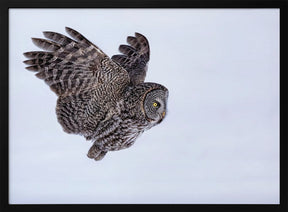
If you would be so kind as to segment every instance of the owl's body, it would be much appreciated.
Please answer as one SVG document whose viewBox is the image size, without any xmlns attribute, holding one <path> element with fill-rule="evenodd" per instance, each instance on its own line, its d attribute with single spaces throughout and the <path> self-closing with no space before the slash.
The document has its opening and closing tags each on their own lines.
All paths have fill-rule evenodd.
<svg viewBox="0 0 288 212">
<path fill-rule="evenodd" d="M 168 90 L 162 85 L 155 83 L 148 83 L 144 82 L 150 53 L 148 41 L 142 34 L 135 33 L 136 37 L 128 37 L 127 41 L 130 45 L 120 45 L 119 49 L 124 55 L 114 55 L 111 59 L 101 50 L 76 31 L 66 27 L 66 31 L 76 40 L 73 40 L 61 34 L 53 32 L 44 32 L 44 35 L 51 40 L 37 39 L 33 38 L 34 43 L 41 48 L 49 51 L 45 52 L 40 51 L 23 53 L 31 60 L 23 61 L 30 66 L 26 69 L 39 72 L 35 75 L 45 81 L 58 96 L 56 111 L 58 120 L 65 132 L 70 133 L 83 135 L 86 139 L 94 142 L 88 153 L 88 157 L 97 160 L 101 160 L 108 151 L 112 151 L 130 147 L 139 135 L 162 121 L 165 115 L 168 95 Z"/>
</svg>

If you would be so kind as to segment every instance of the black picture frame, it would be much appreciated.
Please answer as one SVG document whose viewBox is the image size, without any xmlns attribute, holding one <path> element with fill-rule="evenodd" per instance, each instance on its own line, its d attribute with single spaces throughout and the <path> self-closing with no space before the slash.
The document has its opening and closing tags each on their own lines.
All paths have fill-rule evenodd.
<svg viewBox="0 0 288 212">
<path fill-rule="evenodd" d="M 1 91 L 1 133 L 2 137 L 1 142 L 1 200 L 0 211 L 19 211 L 26 210 L 31 211 L 78 210 L 82 210 L 86 211 L 90 210 L 109 209 L 131 210 L 136 211 L 140 209 L 147 211 L 152 209 L 159 210 L 175 210 L 180 211 L 184 210 L 195 211 L 219 211 L 223 212 L 227 211 L 259 211 L 263 212 L 267 211 L 288 211 L 287 198 L 287 166 L 287 135 L 286 131 L 287 115 L 286 111 L 287 105 L 285 101 L 286 94 L 284 90 L 286 82 L 285 73 L 288 69 L 287 64 L 287 37 L 288 39 L 287 30 L 287 10 L 288 2 L 284 0 L 250 0 L 221 1 L 197 0 L 192 1 L 172 0 L 166 1 L 162 0 L 152 1 L 135 1 L 131 0 L 121 1 L 112 0 L 94 1 L 77 1 L 41 0 L 18 1 L 18 0 L 1 1 L 1 10 L 0 15 L 1 27 L 1 31 L 0 35 L 1 39 L 0 47 L 1 53 L 0 59 L 1 59 L 0 83 Z M 64 204 L 40 205 L 13 205 L 9 204 L 9 145 L 9 62 L 8 54 L 9 50 L 9 8 L 205 8 L 280 8 L 280 204 L 273 205 L 267 204 L 233 204 L 229 205 L 219 204 L 166 204 L 168 205 L 157 204 L 137 205 L 116 204 L 106 205 L 107 204 L 93 205 L 88 204 L 82 205 L 68 205 Z"/>
</svg>

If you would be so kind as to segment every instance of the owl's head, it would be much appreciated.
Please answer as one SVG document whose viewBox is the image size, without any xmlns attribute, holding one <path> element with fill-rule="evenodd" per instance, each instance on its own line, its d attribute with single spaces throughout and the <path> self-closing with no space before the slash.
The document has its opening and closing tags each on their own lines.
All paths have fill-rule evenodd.
<svg viewBox="0 0 288 212">
<path fill-rule="evenodd" d="M 152 125 L 159 124 L 163 120 L 165 116 L 167 111 L 168 90 L 163 86 L 158 87 L 160 88 L 154 89 L 153 89 L 147 92 L 144 98 L 143 104 L 143 108 L 145 116 L 145 117 Z"/>
<path fill-rule="evenodd" d="M 132 116 L 136 115 L 137 118 L 143 125 L 145 121 L 146 130 L 158 124 L 163 120 L 167 113 L 167 102 L 169 93 L 167 88 L 162 85 L 156 83 L 146 82 L 144 83 L 140 83 L 134 86 L 128 87 L 126 91 L 125 97 L 126 101 L 125 102 L 126 108 L 129 112 L 131 117 Z"/>
</svg>

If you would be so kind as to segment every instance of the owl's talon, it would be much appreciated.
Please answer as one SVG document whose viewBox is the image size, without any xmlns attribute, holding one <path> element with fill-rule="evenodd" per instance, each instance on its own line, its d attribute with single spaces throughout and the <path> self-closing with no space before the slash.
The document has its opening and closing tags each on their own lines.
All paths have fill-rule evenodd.
<svg viewBox="0 0 288 212">
<path fill-rule="evenodd" d="M 97 146 L 93 145 L 89 150 L 87 156 L 88 157 L 97 161 L 101 160 L 102 159 L 103 159 L 107 152 L 108 151 L 103 151 L 98 148 Z"/>
<path fill-rule="evenodd" d="M 108 151 L 102 151 L 98 156 L 93 159 L 96 161 L 98 161 L 103 159 L 107 152 Z"/>
</svg>

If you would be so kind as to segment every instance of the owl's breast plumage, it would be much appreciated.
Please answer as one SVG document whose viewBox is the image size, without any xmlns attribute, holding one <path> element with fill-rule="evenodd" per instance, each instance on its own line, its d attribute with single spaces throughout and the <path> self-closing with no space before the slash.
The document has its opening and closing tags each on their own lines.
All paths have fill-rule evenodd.
<svg viewBox="0 0 288 212">
<path fill-rule="evenodd" d="M 108 111 L 107 116 L 108 118 L 101 122 L 99 124 L 95 130 L 91 139 L 95 142 L 93 143 L 101 148 L 101 149 L 110 151 L 123 149 L 131 146 L 135 141 L 144 131 L 147 126 L 146 120 L 139 119 L 139 117 L 135 117 L 135 119 L 131 118 L 131 109 L 130 111 L 125 108 L 125 102 L 121 101 L 117 103 L 115 108 L 111 109 L 110 115 Z"/>
</svg>

